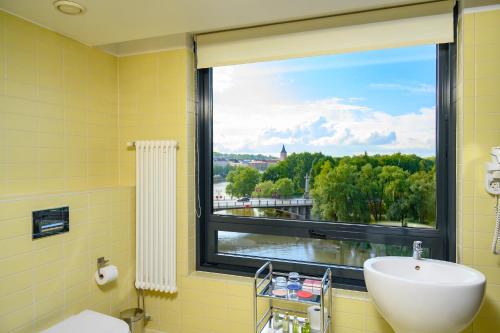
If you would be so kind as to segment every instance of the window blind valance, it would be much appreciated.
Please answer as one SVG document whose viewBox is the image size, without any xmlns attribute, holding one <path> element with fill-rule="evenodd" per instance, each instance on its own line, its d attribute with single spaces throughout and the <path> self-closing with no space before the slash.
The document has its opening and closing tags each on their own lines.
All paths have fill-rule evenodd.
<svg viewBox="0 0 500 333">
<path fill-rule="evenodd" d="M 442 0 L 398 7 L 347 14 L 233 30 L 197 35 L 197 67 L 202 68 L 312 56 L 427 44 L 449 43 L 453 41 L 453 11 L 454 1 Z"/>
</svg>

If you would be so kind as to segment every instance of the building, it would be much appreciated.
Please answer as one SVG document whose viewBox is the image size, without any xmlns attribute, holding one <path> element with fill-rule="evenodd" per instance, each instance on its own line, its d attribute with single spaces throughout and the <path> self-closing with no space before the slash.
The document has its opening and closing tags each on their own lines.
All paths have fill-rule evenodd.
<svg viewBox="0 0 500 333">
<path fill-rule="evenodd" d="M 228 165 L 229 163 L 229 161 L 227 159 L 223 158 L 214 158 L 213 162 L 213 166 L 220 166 L 224 167 Z"/>
<path fill-rule="evenodd" d="M 282 149 L 280 153 L 280 160 L 285 160 L 287 157 L 287 152 L 284 145 L 283 145 Z"/>
<path fill-rule="evenodd" d="M 277 161 L 275 160 L 253 160 L 246 163 L 247 166 L 252 167 L 262 172 L 266 170 L 270 165 L 277 163 Z"/>
</svg>

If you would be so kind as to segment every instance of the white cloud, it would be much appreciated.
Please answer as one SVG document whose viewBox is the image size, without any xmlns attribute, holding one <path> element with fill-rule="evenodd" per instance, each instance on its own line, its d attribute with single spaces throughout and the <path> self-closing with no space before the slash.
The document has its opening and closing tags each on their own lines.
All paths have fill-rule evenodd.
<svg viewBox="0 0 500 333">
<path fill-rule="evenodd" d="M 226 67 L 222 67 L 221 69 L 217 69 L 216 84 L 213 85 L 214 92 L 215 94 L 222 93 L 233 87 L 234 84 L 235 74 L 236 76 L 234 67 L 228 66 Z"/>
<path fill-rule="evenodd" d="M 433 155 L 435 151 L 435 107 L 426 107 L 414 112 L 397 115 L 392 115 L 383 111 L 373 110 L 363 104 L 363 99 L 353 97 L 349 98 L 334 97 L 308 101 L 301 100 L 292 94 L 293 89 L 287 89 L 287 83 L 274 76 L 266 76 L 264 81 L 260 75 L 252 75 L 251 67 L 246 68 L 240 67 L 236 73 L 231 67 L 215 68 L 214 83 L 214 150 L 222 152 L 260 152 L 279 151 L 283 143 L 292 151 L 321 151 L 325 153 L 344 154 L 366 150 L 370 153 L 377 152 L 418 152 L 425 155 Z"/>
<path fill-rule="evenodd" d="M 414 149 L 433 149 L 435 137 L 435 108 L 422 108 L 419 112 L 400 115 L 391 115 L 387 113 L 381 112 L 366 111 L 361 113 L 355 113 L 351 112 L 338 117 L 332 117 L 327 125 L 332 135 L 330 136 L 324 136 L 310 142 L 312 146 L 338 145 L 378 145 L 384 149 L 396 151 L 398 150 L 407 151 Z"/>
</svg>

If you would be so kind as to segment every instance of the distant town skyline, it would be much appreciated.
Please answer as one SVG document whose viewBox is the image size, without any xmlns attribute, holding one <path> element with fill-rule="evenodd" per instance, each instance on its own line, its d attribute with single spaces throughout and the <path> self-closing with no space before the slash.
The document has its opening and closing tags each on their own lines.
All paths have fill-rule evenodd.
<svg viewBox="0 0 500 333">
<path fill-rule="evenodd" d="M 221 67 L 214 68 L 214 150 L 223 153 L 262 154 L 279 158 L 283 143 L 289 154 L 303 152 L 321 152 L 326 155 L 339 156 L 362 154 L 389 154 L 397 152 L 427 156 L 435 156 L 435 72 L 436 68 L 435 49 L 434 45 L 357 53 Z"/>
</svg>

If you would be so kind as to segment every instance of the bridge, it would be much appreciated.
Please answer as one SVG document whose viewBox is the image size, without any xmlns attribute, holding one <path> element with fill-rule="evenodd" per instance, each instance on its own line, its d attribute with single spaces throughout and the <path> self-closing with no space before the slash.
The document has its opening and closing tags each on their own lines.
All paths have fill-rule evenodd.
<svg viewBox="0 0 500 333">
<path fill-rule="evenodd" d="M 216 211 L 232 209 L 251 208 L 272 208 L 287 212 L 297 219 L 310 219 L 310 212 L 313 205 L 313 200 L 304 198 L 284 199 L 262 198 L 260 199 L 252 199 L 243 202 L 235 200 L 215 200 L 213 203 L 213 210 Z"/>
</svg>

